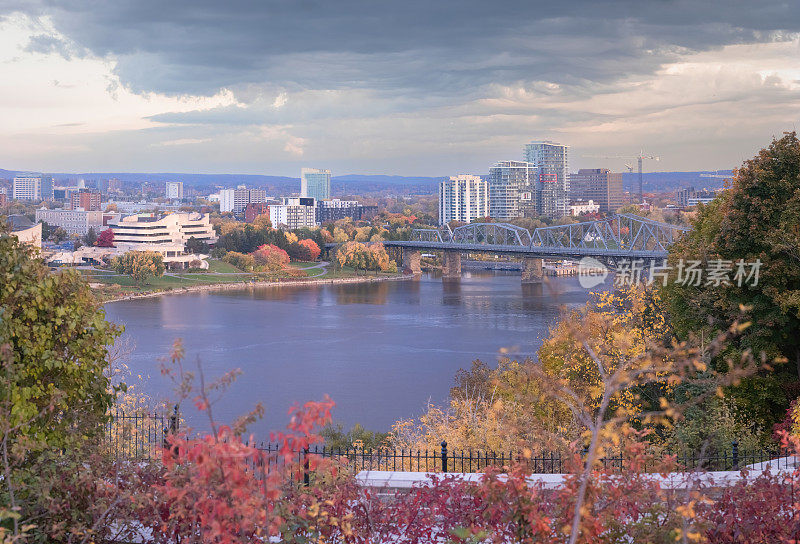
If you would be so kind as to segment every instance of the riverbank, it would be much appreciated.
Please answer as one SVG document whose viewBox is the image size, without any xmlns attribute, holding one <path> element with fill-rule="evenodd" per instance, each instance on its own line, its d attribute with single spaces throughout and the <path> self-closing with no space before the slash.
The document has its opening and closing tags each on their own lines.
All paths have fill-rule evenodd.
<svg viewBox="0 0 800 544">
<path fill-rule="evenodd" d="M 243 290 L 268 287 L 286 287 L 316 285 L 331 285 L 380 282 L 387 281 L 395 281 L 413 278 L 402 274 L 394 275 L 369 275 L 334 278 L 327 278 L 323 277 L 317 278 L 295 279 L 289 278 L 281 280 L 209 283 L 184 287 L 169 288 L 139 293 L 122 293 L 118 296 L 112 296 L 103 300 L 104 304 L 114 302 L 156 297 L 166 295 L 181 294 L 214 291 L 235 290 Z"/>
</svg>

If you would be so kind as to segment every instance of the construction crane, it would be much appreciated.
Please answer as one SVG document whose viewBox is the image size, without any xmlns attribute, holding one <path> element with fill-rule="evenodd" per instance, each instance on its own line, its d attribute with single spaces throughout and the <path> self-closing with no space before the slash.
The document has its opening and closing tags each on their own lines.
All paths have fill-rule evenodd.
<svg viewBox="0 0 800 544">
<path fill-rule="evenodd" d="M 638 176 L 639 202 L 643 204 L 643 161 L 644 159 L 660 161 L 660 157 L 657 156 L 647 155 L 641 150 L 639 155 L 633 156 L 616 155 L 614 156 L 601 156 L 587 155 L 586 157 L 609 159 L 621 159 L 625 160 L 636 159 L 638 162 Z M 632 168 L 629 164 L 624 165 L 628 168 L 629 172 L 632 172 Z"/>
</svg>

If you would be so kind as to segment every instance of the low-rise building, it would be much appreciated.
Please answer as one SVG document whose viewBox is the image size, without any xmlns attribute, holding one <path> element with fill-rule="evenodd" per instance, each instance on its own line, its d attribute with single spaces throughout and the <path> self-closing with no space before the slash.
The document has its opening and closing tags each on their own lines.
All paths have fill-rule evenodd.
<svg viewBox="0 0 800 544">
<path fill-rule="evenodd" d="M 291 230 L 306 227 L 312 227 L 316 226 L 316 208 L 314 198 L 298 197 L 283 198 L 281 204 L 273 205 L 269 205 L 270 220 L 274 228 L 285 228 Z"/>
<path fill-rule="evenodd" d="M 181 246 L 179 251 L 183 252 L 183 245 L 192 238 L 211 244 L 217 242 L 217 237 L 207 214 L 193 213 L 174 213 L 159 217 L 154 214 L 142 214 L 123 217 L 112 222 L 108 225 L 114 232 L 115 245 L 136 244 L 176 244 Z"/>
<path fill-rule="evenodd" d="M 591 213 L 596 213 L 600 211 L 600 205 L 595 203 L 592 199 L 585 201 L 580 200 L 572 202 L 569 207 L 571 216 L 577 216 L 582 214 Z"/>
<path fill-rule="evenodd" d="M 680 207 L 693 207 L 700 203 L 707 204 L 716 198 L 718 191 L 705 189 L 697 190 L 693 187 L 678 189 L 677 196 L 677 202 Z"/>
<path fill-rule="evenodd" d="M 378 210 L 378 206 L 365 206 L 356 201 L 348 201 L 337 199 L 329 199 L 327 200 L 318 200 L 316 204 L 316 222 L 319 224 L 334 222 L 341 219 L 349 218 L 355 221 L 369 218 L 377 214 Z"/>
<path fill-rule="evenodd" d="M 61 227 L 69 234 L 85 236 L 91 228 L 98 232 L 104 227 L 104 212 L 97 210 L 94 211 L 61 209 L 52 209 L 42 208 L 36 210 L 36 222 L 44 222 L 53 227 Z"/>
</svg>

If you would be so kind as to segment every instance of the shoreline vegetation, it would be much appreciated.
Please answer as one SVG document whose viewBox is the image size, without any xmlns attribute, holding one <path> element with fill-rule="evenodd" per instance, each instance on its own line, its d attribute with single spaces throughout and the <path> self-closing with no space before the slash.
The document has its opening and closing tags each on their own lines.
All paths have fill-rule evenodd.
<svg viewBox="0 0 800 544">
<path fill-rule="evenodd" d="M 388 273 L 360 272 L 347 268 L 335 270 L 310 263 L 292 263 L 292 267 L 301 271 L 324 270 L 323 274 L 302 277 L 292 276 L 259 279 L 257 275 L 244 273 L 228 273 L 228 275 L 203 273 L 171 274 L 155 280 L 151 284 L 139 285 L 127 285 L 126 277 L 89 271 L 84 273 L 94 294 L 102 304 L 121 301 L 170 295 L 229 290 L 241 290 L 253 288 L 366 283 L 403 280 L 411 277 L 400 273 Z M 188 285 L 189 281 L 198 283 Z"/>
</svg>

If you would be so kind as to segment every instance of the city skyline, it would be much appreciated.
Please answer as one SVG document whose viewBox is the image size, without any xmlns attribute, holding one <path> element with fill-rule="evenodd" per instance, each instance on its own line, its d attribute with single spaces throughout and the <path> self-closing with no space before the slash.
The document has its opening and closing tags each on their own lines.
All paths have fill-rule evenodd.
<svg viewBox="0 0 800 544">
<path fill-rule="evenodd" d="M 299 168 L 312 162 L 345 173 L 445 176 L 458 172 L 485 173 L 496 161 L 519 160 L 519 146 L 535 140 L 553 140 L 571 146 L 570 170 L 601 167 L 624 172 L 624 160 L 591 158 L 587 155 L 632 155 L 642 149 L 663 159 L 645 170 L 674 171 L 728 169 L 755 155 L 764 140 L 795 128 L 800 111 L 800 17 L 787 3 L 766 3 L 755 13 L 747 6 L 682 2 L 645 3 L 605 2 L 576 5 L 460 3 L 457 11 L 449 4 L 381 5 L 357 2 L 311 8 L 278 4 L 196 5 L 117 4 L 53 6 L 42 2 L 0 2 L 0 58 L 5 76 L 0 85 L 0 118 L 6 120 L 0 139 L 0 168 L 57 172 L 187 172 L 295 175 Z M 308 29 L 301 40 L 287 39 L 301 28 Z"/>
</svg>

